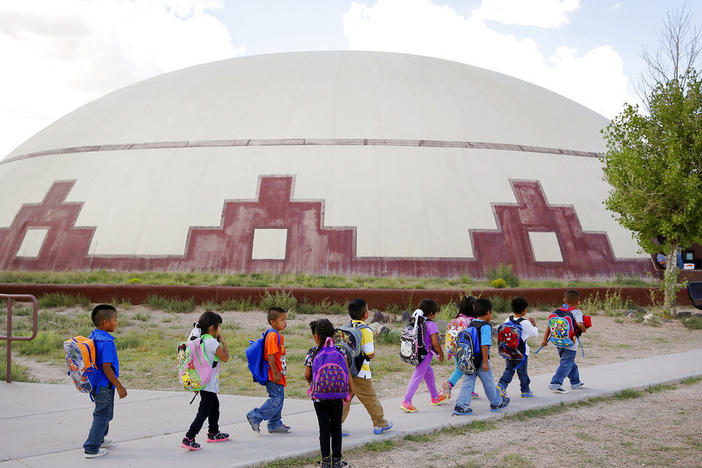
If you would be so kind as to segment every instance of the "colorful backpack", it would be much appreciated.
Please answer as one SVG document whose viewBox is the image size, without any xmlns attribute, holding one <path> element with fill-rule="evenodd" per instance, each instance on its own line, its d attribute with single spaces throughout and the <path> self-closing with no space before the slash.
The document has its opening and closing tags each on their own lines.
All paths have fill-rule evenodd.
<svg viewBox="0 0 702 468">
<path fill-rule="evenodd" d="M 428 353 L 424 342 L 424 338 L 426 329 L 425 321 L 424 317 L 415 311 L 414 315 L 415 319 L 414 324 L 408 324 L 401 335 L 400 352 L 400 356 L 403 361 L 411 365 L 417 365 L 421 363 Z"/>
<path fill-rule="evenodd" d="M 480 351 L 480 346 L 479 329 L 474 324 L 482 322 L 485 325 L 485 321 L 473 320 L 467 328 L 459 333 L 456 342 L 456 359 L 457 369 L 465 375 L 474 375 L 482 362 L 482 355 Z"/>
<path fill-rule="evenodd" d="M 342 352 L 335 348 L 333 340 L 329 337 L 315 355 L 312 365 L 312 373 L 311 392 L 313 397 L 320 400 L 325 399 L 343 399 L 349 394 L 349 374 L 347 370 L 347 363 L 346 358 Z"/>
<path fill-rule="evenodd" d="M 255 341 L 251 341 L 245 352 L 248 364 L 248 367 L 253 376 L 253 380 L 265 386 L 269 379 L 268 370 L 268 362 L 265 356 L 265 340 L 268 333 L 274 332 L 278 337 L 279 346 L 281 339 L 280 335 L 275 329 L 270 329 L 265 331 L 264 331 L 261 338 Z"/>
<path fill-rule="evenodd" d="M 214 365 L 218 358 L 214 357 L 214 362 L 210 362 L 205 353 L 203 341 L 206 337 L 213 338 L 210 334 L 206 334 L 199 337 L 178 344 L 177 351 L 177 364 L 179 379 L 183 385 L 185 390 L 190 391 L 197 392 L 203 389 L 218 373 L 218 368 Z"/>
<path fill-rule="evenodd" d="M 575 343 L 576 336 L 575 331 L 576 327 L 574 318 L 570 310 L 572 310 L 565 305 L 566 309 L 560 308 L 551 313 L 548 318 L 548 325 L 550 332 L 549 341 L 557 347 L 564 348 L 572 347 Z"/>
<path fill-rule="evenodd" d="M 370 329 L 369 325 L 363 324 L 354 325 L 352 321 L 347 325 L 336 329 L 333 338 L 336 347 L 345 355 L 351 376 L 356 377 L 360 371 L 366 356 L 362 351 L 362 329 Z"/>
<path fill-rule="evenodd" d="M 458 334 L 469 326 L 473 318 L 462 315 L 457 317 L 448 324 L 445 335 L 444 348 L 448 360 L 456 354 Z"/>
<path fill-rule="evenodd" d="M 526 319 L 522 318 L 515 319 L 511 315 L 509 320 L 503 324 L 499 326 L 497 338 L 499 354 L 506 359 L 513 360 L 519 360 L 523 361 L 526 354 L 526 345 L 521 337 L 523 332 L 521 322 Z"/>
<path fill-rule="evenodd" d="M 77 390 L 84 393 L 91 393 L 95 390 L 98 376 L 98 370 L 96 366 L 96 350 L 93 340 L 82 336 L 77 336 L 68 340 L 63 343 L 68 374 L 72 379 Z"/>
</svg>

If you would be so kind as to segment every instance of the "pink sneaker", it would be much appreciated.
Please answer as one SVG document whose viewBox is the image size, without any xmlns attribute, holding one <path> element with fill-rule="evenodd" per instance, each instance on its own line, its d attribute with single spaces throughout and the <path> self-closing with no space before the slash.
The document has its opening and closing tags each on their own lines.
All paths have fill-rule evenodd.
<svg viewBox="0 0 702 468">
<path fill-rule="evenodd" d="M 405 412 L 409 413 L 413 413 L 417 411 L 415 407 L 410 403 L 403 401 L 400 406 L 401 409 Z"/>
<path fill-rule="evenodd" d="M 475 392 L 472 392 L 472 399 L 476 399 L 479 398 L 479 394 Z"/>
<path fill-rule="evenodd" d="M 441 394 L 445 396 L 446 398 L 444 399 L 450 399 L 451 397 L 451 391 L 453 387 L 453 385 L 448 381 L 444 382 L 442 386 L 442 390 Z"/>
<path fill-rule="evenodd" d="M 442 394 L 440 394 L 435 398 L 431 398 L 431 405 L 433 406 L 437 406 L 447 399 L 446 395 Z"/>
</svg>

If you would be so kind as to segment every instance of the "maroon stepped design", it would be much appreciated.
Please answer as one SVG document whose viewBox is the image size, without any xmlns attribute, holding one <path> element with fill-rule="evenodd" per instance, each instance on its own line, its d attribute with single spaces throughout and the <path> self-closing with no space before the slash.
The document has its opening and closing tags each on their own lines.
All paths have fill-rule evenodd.
<svg viewBox="0 0 702 468">
<path fill-rule="evenodd" d="M 620 274 L 641 274 L 650 269 L 650 262 L 644 259 L 616 260 L 606 234 L 583 232 L 573 206 L 549 206 L 538 181 L 512 181 L 518 204 L 494 206 L 498 229 L 494 231 L 471 231 L 475 258 L 405 258 L 357 257 L 354 227 L 327 227 L 323 225 L 324 201 L 291 201 L 293 176 L 263 176 L 260 181 L 257 200 L 229 200 L 224 203 L 221 226 L 215 227 L 191 227 L 182 256 L 153 257 L 143 256 L 92 256 L 88 254 L 95 227 L 74 227 L 83 204 L 64 201 L 75 182 L 55 182 L 40 205 L 23 205 L 8 229 L 0 229 L 0 270 L 75 270 L 98 269 L 237 272 L 253 272 L 376 275 L 431 276 L 483 275 L 487 269 L 500 263 L 512 264 L 517 274 L 524 277 L 593 277 Z M 254 229 L 287 229 L 285 258 L 280 260 L 252 259 Z M 528 235 L 530 231 L 555 232 L 561 247 L 563 262 L 535 262 Z M 37 258 L 17 257 L 17 253 L 28 228 L 48 228 L 48 233 Z"/>
</svg>

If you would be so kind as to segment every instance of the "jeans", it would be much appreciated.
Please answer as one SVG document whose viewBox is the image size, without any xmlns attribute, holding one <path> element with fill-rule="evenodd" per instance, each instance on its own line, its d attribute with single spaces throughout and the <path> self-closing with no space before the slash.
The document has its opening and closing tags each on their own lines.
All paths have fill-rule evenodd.
<svg viewBox="0 0 702 468">
<path fill-rule="evenodd" d="M 266 381 L 266 389 L 270 398 L 259 408 L 256 408 L 249 412 L 248 415 L 254 423 L 259 423 L 264 420 L 268 420 L 268 430 L 271 431 L 277 429 L 283 425 L 281 415 L 284 402 L 284 386 L 270 381 Z"/>
<path fill-rule="evenodd" d="M 404 402 L 411 403 L 413 397 L 422 381 L 425 380 L 430 393 L 431 398 L 434 399 L 438 397 L 433 370 L 431 366 L 431 362 L 433 358 L 433 354 L 429 353 L 421 363 L 417 365 L 409 383 L 404 399 Z"/>
<path fill-rule="evenodd" d="M 579 371 L 576 362 L 575 364 L 576 351 L 557 347 L 560 358 L 560 363 L 553 377 L 549 386 L 551 388 L 559 388 L 567 376 L 569 379 L 572 386 L 580 383 Z"/>
<path fill-rule="evenodd" d="M 343 399 L 331 399 L 329 400 L 321 400 L 313 403 L 319 424 L 319 437 L 321 454 L 323 458 L 330 457 L 330 451 L 334 458 L 341 458 L 342 440 L 341 429 L 342 425 L 341 421 L 343 408 Z M 331 450 L 330 447 L 330 437 L 331 439 Z"/>
<path fill-rule="evenodd" d="M 479 367 L 476 373 L 471 375 L 464 375 L 462 387 L 456 402 L 456 406 L 466 409 L 470 407 L 472 395 L 475 386 L 476 378 L 480 378 L 487 398 L 489 401 L 491 406 L 497 406 L 502 402 L 502 398 L 497 392 L 494 381 L 490 362 L 488 371 L 482 370 L 482 367 Z"/>
<path fill-rule="evenodd" d="M 529 384 L 530 384 L 530 380 L 527 369 L 528 363 L 528 356 L 525 356 L 523 362 L 520 360 L 512 360 L 506 359 L 506 367 L 498 383 L 505 392 L 509 384 L 512 380 L 516 369 L 520 384 L 521 393 L 526 393 L 530 391 Z"/>
<path fill-rule="evenodd" d="M 193 439 L 200 431 L 206 418 L 208 421 L 208 433 L 215 435 L 219 433 L 219 429 L 218 422 L 220 413 L 219 410 L 219 403 L 217 394 L 212 392 L 201 390 L 199 393 L 201 398 L 197 413 L 195 418 L 186 434 L 187 439 Z"/>
<path fill-rule="evenodd" d="M 94 399 L 95 407 L 93 414 L 93 420 L 88 437 L 83 446 L 85 453 L 94 454 L 98 452 L 103 441 L 109 430 L 109 422 L 113 419 L 114 399 L 115 388 L 111 386 L 109 388 L 104 386 L 99 388 L 97 392 L 93 395 Z"/>
</svg>

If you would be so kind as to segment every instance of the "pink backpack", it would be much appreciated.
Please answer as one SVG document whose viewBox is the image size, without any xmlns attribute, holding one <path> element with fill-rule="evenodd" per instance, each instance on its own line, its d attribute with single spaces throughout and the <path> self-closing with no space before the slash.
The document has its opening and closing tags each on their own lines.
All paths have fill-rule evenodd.
<svg viewBox="0 0 702 468">
<path fill-rule="evenodd" d="M 460 315 L 450 322 L 447 327 L 445 335 L 444 349 L 448 360 L 456 354 L 457 350 L 458 337 L 460 333 L 468 328 L 473 318 L 462 315 Z"/>
<path fill-rule="evenodd" d="M 185 390 L 197 392 L 203 389 L 217 374 L 219 367 L 214 367 L 205 354 L 203 340 L 208 337 L 212 339 L 211 335 L 206 334 L 201 337 L 180 343 L 177 349 L 177 364 L 180 382 L 183 384 Z"/>
</svg>

